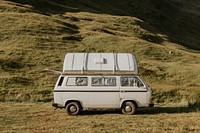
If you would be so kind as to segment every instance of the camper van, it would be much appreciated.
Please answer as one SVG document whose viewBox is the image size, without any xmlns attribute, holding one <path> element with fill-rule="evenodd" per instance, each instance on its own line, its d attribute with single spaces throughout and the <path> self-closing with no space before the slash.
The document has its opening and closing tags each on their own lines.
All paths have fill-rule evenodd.
<svg viewBox="0 0 200 133">
<path fill-rule="evenodd" d="M 136 58 L 132 54 L 126 53 L 68 53 L 65 57 L 63 67 L 63 71 L 59 77 L 55 86 L 54 91 L 54 101 L 53 106 L 57 108 L 66 108 L 67 115 L 75 115 L 79 114 L 81 110 L 100 109 L 121 109 L 122 113 L 130 115 L 134 114 L 138 108 L 149 107 L 153 107 L 152 97 L 151 99 L 152 92 L 150 88 L 138 75 L 138 70 Z"/>
</svg>

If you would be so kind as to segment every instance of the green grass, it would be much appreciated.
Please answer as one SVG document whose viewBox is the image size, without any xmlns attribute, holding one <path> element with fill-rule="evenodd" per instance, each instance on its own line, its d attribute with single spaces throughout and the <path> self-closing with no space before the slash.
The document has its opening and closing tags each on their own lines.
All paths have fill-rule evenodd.
<svg viewBox="0 0 200 133">
<path fill-rule="evenodd" d="M 49 102 L 53 100 L 53 88 L 58 76 L 48 76 L 42 71 L 46 68 L 54 69 L 61 71 L 65 54 L 69 52 L 126 52 L 134 54 L 137 58 L 139 66 L 139 72 L 142 78 L 153 88 L 155 101 L 159 103 L 178 102 L 190 103 L 191 98 L 195 106 L 198 98 L 200 84 L 199 80 L 200 64 L 199 46 L 200 42 L 199 35 L 199 1 L 164 1 L 167 7 L 163 7 L 161 2 L 157 1 L 148 1 L 142 2 L 138 0 L 132 0 L 128 2 L 98 1 L 94 1 L 90 0 L 84 1 L 79 0 L 78 3 L 74 1 L 51 1 L 44 0 L 40 1 L 8 0 L 3 0 L 0 4 L 0 43 L 1 47 L 0 52 L 0 102 L 8 102 L 6 101 L 20 102 L 26 101 L 33 102 Z M 169 10 L 175 11 L 173 13 Z"/>
</svg>

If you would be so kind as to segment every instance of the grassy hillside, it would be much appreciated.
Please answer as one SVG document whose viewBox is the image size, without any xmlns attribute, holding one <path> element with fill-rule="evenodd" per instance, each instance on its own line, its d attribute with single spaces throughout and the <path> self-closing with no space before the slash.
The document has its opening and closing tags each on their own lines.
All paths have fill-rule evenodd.
<svg viewBox="0 0 200 133">
<path fill-rule="evenodd" d="M 191 1 L 165 0 L 161 2 L 158 0 L 140 0 L 118 1 L 111 0 L 107 1 L 81 0 L 62 0 L 58 1 L 54 0 L 1 0 L 0 4 L 0 70 L 1 74 L 0 79 L 0 101 L 4 102 L 7 101 L 45 101 L 43 102 L 52 101 L 53 97 L 52 90 L 58 76 L 49 76 L 42 72 L 46 68 L 58 70 L 62 70 L 62 65 L 65 54 L 69 52 L 127 52 L 132 53 L 138 58 L 140 76 L 154 89 L 155 102 L 160 103 L 164 103 L 172 102 L 183 103 L 190 102 L 199 106 L 200 84 L 200 56 L 199 52 L 200 48 L 200 41 L 199 37 L 200 33 L 200 2 L 196 0 Z"/>
</svg>

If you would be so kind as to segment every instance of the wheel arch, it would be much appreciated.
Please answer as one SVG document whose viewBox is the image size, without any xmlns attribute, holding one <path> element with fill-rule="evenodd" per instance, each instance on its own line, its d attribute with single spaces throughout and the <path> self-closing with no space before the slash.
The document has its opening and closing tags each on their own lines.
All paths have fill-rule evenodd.
<svg viewBox="0 0 200 133">
<path fill-rule="evenodd" d="M 69 100 L 65 101 L 65 108 L 67 105 L 68 104 L 72 102 L 77 102 L 79 105 L 82 111 L 83 107 L 81 101 L 77 100 Z"/>
<path fill-rule="evenodd" d="M 136 108 L 138 108 L 138 105 L 136 101 L 134 100 L 126 100 L 128 99 L 124 100 L 121 102 L 120 108 L 122 108 L 123 104 L 127 102 L 131 102 L 136 105 Z"/>
</svg>

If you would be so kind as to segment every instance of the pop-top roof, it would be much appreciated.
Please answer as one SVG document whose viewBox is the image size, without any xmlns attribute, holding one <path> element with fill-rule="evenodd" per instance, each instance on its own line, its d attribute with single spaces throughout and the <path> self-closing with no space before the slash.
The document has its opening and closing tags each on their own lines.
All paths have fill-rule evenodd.
<svg viewBox="0 0 200 133">
<path fill-rule="evenodd" d="M 63 71 L 63 73 L 68 74 L 138 74 L 138 72 L 137 63 L 135 58 L 132 54 L 126 53 L 67 53 L 64 60 Z"/>
</svg>

